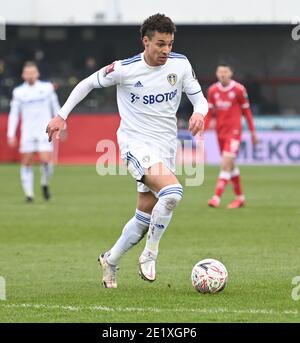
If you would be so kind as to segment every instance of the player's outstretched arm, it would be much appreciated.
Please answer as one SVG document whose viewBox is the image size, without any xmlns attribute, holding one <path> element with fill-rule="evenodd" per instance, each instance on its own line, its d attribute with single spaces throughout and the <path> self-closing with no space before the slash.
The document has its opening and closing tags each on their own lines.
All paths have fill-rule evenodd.
<svg viewBox="0 0 300 343">
<path fill-rule="evenodd" d="M 59 139 L 61 132 L 65 129 L 66 125 L 65 121 L 70 113 L 76 105 L 80 102 L 89 94 L 92 89 L 96 88 L 95 83 L 96 73 L 95 73 L 80 82 L 73 90 L 67 100 L 63 106 L 58 112 L 56 116 L 50 121 L 46 129 L 47 134 L 48 132 L 49 141 L 53 141 L 52 140 L 54 133 L 56 133 L 56 138 Z"/>
<path fill-rule="evenodd" d="M 65 103 L 62 108 L 58 111 L 57 116 L 52 119 L 49 123 L 47 127 L 46 131 L 49 137 L 50 142 L 55 132 L 58 139 L 61 133 L 65 127 L 65 121 L 70 113 L 77 104 L 81 101 L 89 94 L 92 89 L 96 88 L 100 88 L 112 86 L 118 84 L 120 79 L 119 72 L 117 71 L 118 65 L 118 61 L 116 61 L 109 66 L 104 67 L 90 76 L 80 82 L 73 90 Z"/>
</svg>

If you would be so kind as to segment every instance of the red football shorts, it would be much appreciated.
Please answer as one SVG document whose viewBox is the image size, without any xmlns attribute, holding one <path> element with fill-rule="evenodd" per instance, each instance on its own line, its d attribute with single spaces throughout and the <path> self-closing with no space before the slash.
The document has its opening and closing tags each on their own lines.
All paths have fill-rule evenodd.
<svg viewBox="0 0 300 343">
<path fill-rule="evenodd" d="M 222 156 L 226 156 L 228 157 L 235 158 L 237 157 L 240 145 L 240 138 L 238 137 L 234 137 L 230 136 L 228 137 L 219 137 L 218 140 L 220 149 Z"/>
</svg>

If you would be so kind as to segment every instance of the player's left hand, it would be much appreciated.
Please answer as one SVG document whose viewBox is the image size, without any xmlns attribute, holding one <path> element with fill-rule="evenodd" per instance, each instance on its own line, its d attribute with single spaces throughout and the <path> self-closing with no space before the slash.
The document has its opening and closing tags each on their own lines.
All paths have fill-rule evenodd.
<svg viewBox="0 0 300 343">
<path fill-rule="evenodd" d="M 189 121 L 189 129 L 193 136 L 194 136 L 198 133 L 202 134 L 204 129 L 204 117 L 202 114 L 194 112 L 190 118 Z"/>
</svg>

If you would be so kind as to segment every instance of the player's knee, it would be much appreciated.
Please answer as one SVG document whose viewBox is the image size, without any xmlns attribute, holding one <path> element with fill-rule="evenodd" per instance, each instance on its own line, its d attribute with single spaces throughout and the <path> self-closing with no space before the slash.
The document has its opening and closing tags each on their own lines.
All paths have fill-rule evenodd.
<svg viewBox="0 0 300 343">
<path fill-rule="evenodd" d="M 183 189 L 181 185 L 179 184 L 175 184 L 163 188 L 159 193 L 159 197 L 160 201 L 164 204 L 165 208 L 169 211 L 173 211 L 177 206 L 181 200 L 183 196 Z"/>
</svg>

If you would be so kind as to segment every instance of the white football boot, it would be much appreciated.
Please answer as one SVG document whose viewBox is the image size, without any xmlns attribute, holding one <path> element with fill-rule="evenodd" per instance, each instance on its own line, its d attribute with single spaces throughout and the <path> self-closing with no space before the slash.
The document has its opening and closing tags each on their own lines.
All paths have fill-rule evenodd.
<svg viewBox="0 0 300 343">
<path fill-rule="evenodd" d="M 151 282 L 155 281 L 156 277 L 156 257 L 152 254 L 150 252 L 146 254 L 143 253 L 139 258 L 139 275 L 145 280 Z"/>
<path fill-rule="evenodd" d="M 108 252 L 101 254 L 98 259 L 98 261 L 103 271 L 102 281 L 102 285 L 106 288 L 117 288 L 117 286 L 116 273 L 119 268 L 115 265 L 110 265 L 107 261 L 107 256 Z"/>
</svg>

